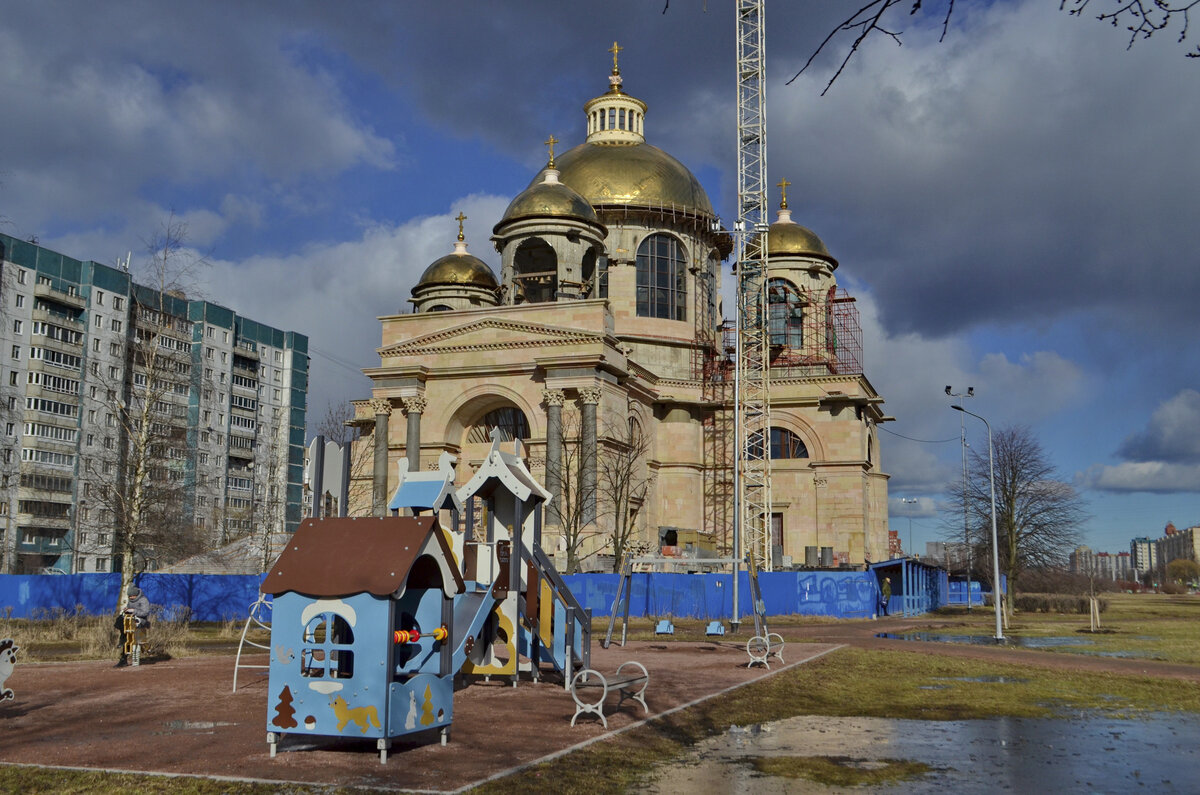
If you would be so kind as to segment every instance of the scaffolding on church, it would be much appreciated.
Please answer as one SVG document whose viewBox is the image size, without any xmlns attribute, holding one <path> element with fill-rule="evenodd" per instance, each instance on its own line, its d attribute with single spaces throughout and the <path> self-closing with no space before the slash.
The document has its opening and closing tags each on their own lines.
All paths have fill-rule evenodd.
<svg viewBox="0 0 1200 795">
<path fill-rule="evenodd" d="M 855 299 L 835 285 L 825 290 L 802 290 L 781 279 L 772 279 L 768 287 L 768 320 L 771 374 L 773 378 L 790 378 L 824 375 L 862 375 L 862 331 Z"/>
<path fill-rule="evenodd" d="M 734 370 L 738 329 L 733 321 L 726 321 L 718 327 L 701 321 L 703 314 L 697 310 L 696 345 L 693 354 L 693 378 L 700 382 L 703 408 L 703 531 L 722 556 L 732 554 L 735 450 Z M 771 380 L 779 381 L 831 375 L 861 376 L 863 343 L 859 312 L 854 298 L 837 286 L 828 289 L 803 291 L 790 287 L 785 292 L 778 287 L 769 288 L 769 298 L 775 306 L 792 304 L 802 309 L 796 324 L 774 324 L 770 350 Z M 707 284 L 697 290 L 697 309 L 708 304 Z"/>
</svg>

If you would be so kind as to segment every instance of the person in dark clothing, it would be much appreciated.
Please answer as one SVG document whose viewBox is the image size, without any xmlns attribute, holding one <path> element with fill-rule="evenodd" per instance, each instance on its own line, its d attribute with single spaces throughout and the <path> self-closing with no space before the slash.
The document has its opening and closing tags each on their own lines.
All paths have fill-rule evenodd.
<svg viewBox="0 0 1200 795">
<path fill-rule="evenodd" d="M 142 590 L 136 585 L 130 587 L 127 592 L 128 600 L 125 610 L 117 614 L 114 624 L 119 634 L 119 656 L 118 661 L 114 667 L 125 667 L 128 663 L 125 650 L 125 640 L 124 625 L 126 616 L 132 616 L 136 629 L 142 629 L 149 626 L 150 603 Z"/>
<path fill-rule="evenodd" d="M 889 606 L 891 595 L 891 587 L 890 578 L 885 577 L 881 584 L 880 593 L 880 615 L 884 616 L 888 615 Z"/>
</svg>

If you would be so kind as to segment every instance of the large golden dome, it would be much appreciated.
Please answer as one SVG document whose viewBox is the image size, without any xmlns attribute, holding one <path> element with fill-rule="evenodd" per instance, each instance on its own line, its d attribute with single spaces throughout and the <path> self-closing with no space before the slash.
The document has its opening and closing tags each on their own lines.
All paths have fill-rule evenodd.
<svg viewBox="0 0 1200 795">
<path fill-rule="evenodd" d="M 714 212 L 708 196 L 694 175 L 680 162 L 659 148 L 645 143 L 612 145 L 583 143 L 558 157 L 556 165 L 560 173 L 559 180 L 572 188 L 594 207 L 625 204 L 646 207 L 672 207 L 712 216 Z M 531 186 L 543 181 L 544 171 L 535 177 Z"/>
<path fill-rule="evenodd" d="M 427 268 L 414 288 L 414 292 L 424 287 L 436 285 L 467 285 L 490 289 L 496 289 L 498 282 L 491 268 L 479 258 L 464 252 L 451 253 L 436 260 Z"/>
<path fill-rule="evenodd" d="M 560 182 L 548 182 L 538 181 L 514 198 L 504 213 L 501 223 L 519 218 L 532 217 L 567 217 L 579 219 L 594 224 L 600 223 L 592 206 L 578 193 L 570 187 Z"/>
</svg>

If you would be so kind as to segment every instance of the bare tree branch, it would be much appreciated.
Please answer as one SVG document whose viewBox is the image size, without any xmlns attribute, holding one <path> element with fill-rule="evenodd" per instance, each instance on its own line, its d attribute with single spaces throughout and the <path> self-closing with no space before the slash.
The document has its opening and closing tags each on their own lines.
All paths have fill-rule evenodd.
<svg viewBox="0 0 1200 795">
<path fill-rule="evenodd" d="M 1128 50 L 1138 41 L 1150 39 L 1154 34 L 1166 30 L 1174 23 L 1181 25 L 1177 43 L 1185 42 L 1189 32 L 1191 10 L 1200 4 L 1200 0 L 1059 0 L 1059 10 L 1080 18 L 1093 1 L 1106 4 L 1112 9 L 1098 14 L 1097 19 L 1117 26 L 1124 24 L 1130 35 Z M 908 14 L 911 18 L 925 12 L 924 0 L 869 0 L 832 29 L 810 55 L 803 66 L 786 84 L 790 84 L 809 69 L 820 54 L 850 34 L 852 38 L 837 68 L 821 92 L 822 96 L 826 94 L 864 43 L 877 33 L 901 45 L 902 32 L 885 26 L 885 19 L 895 6 L 911 3 Z M 955 0 L 940 0 L 945 9 L 939 41 L 945 41 L 955 8 Z M 1184 55 L 1189 58 L 1200 58 L 1200 44 Z"/>
</svg>

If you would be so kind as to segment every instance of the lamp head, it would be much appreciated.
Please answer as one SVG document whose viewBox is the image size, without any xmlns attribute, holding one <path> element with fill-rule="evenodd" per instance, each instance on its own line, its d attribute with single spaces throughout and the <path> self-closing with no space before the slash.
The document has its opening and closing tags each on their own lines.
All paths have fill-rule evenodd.
<svg viewBox="0 0 1200 795">
<path fill-rule="evenodd" d="M 960 411 L 964 411 L 963 407 L 960 405 L 955 404 L 951 406 L 952 409 Z"/>
<path fill-rule="evenodd" d="M 967 396 L 969 397 L 973 397 L 974 395 L 974 388 L 972 387 L 968 387 Z"/>
<path fill-rule="evenodd" d="M 945 394 L 947 395 L 951 395 L 952 393 L 952 387 L 948 384 L 945 388 Z"/>
</svg>

